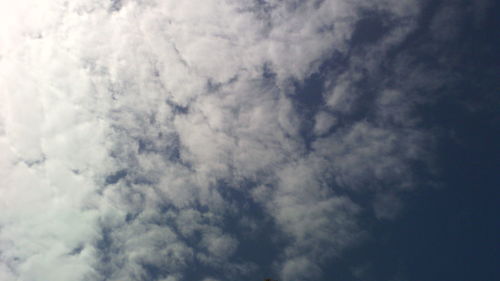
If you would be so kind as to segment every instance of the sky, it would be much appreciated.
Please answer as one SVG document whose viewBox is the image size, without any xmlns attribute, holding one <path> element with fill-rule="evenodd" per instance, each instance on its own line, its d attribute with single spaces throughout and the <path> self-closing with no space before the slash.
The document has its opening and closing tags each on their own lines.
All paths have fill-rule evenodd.
<svg viewBox="0 0 500 281">
<path fill-rule="evenodd" d="M 215 281 L 276 279 L 282 281 L 372 281 L 495 280 L 500 278 L 500 220 L 500 174 L 500 71 L 499 2 L 492 0 L 310 0 L 208 0 L 204 1 L 136 0 L 0 0 L 0 281 Z"/>
</svg>

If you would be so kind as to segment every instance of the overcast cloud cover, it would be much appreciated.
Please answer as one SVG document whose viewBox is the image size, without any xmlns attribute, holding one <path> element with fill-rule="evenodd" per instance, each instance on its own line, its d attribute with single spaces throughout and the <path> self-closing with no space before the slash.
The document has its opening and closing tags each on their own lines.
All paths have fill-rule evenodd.
<svg viewBox="0 0 500 281">
<path fill-rule="evenodd" d="M 436 134 L 421 123 L 416 107 L 434 102 L 433 92 L 452 77 L 444 71 L 420 68 L 411 55 L 399 49 L 416 32 L 426 1 L 400 0 L 353 1 L 343 0 L 308 1 L 276 0 L 258 1 L 52 0 L 1 1 L 0 11 L 0 281 L 147 280 L 259 280 L 263 271 L 281 280 L 335 280 L 324 275 L 324 265 L 369 235 L 360 223 L 361 217 L 379 221 L 397 219 L 405 204 L 404 195 L 418 190 L 421 175 L 435 173 L 432 156 Z M 438 41 L 453 35 L 453 8 L 436 14 L 429 27 Z M 480 22 L 486 0 L 473 7 Z"/>
</svg>

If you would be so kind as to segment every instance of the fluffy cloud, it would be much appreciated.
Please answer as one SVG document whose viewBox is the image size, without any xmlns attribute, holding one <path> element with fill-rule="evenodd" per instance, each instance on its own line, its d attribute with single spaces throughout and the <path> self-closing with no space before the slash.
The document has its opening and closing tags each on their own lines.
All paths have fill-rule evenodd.
<svg viewBox="0 0 500 281">
<path fill-rule="evenodd" d="M 259 272 L 259 259 L 242 259 L 238 250 L 245 241 L 240 224 L 233 221 L 242 218 L 275 244 L 274 264 L 284 280 L 315 280 L 321 276 L 321 265 L 364 235 L 357 217 L 371 211 L 378 218 L 392 218 L 401 205 L 397 194 L 413 187 L 410 163 L 424 159 L 427 136 L 416 124 L 411 109 L 414 103 L 412 86 L 400 85 L 389 79 L 377 80 L 382 58 L 414 28 L 419 9 L 417 1 L 338 1 L 78 1 L 22 1 L 0 4 L 2 44 L 0 48 L 0 190 L 0 278 L 7 280 L 187 280 L 192 277 L 207 280 L 238 278 Z M 380 13 L 399 25 L 371 45 L 352 47 L 350 41 L 365 10 Z M 326 77 L 320 103 L 309 121 L 296 96 L 309 94 L 297 89 L 319 70 Z M 321 70 L 333 55 L 352 56 L 342 69 Z M 355 193 L 376 194 L 373 202 L 358 202 L 349 196 Z M 272 232 L 257 229 L 264 221 L 272 221 Z M 379 80 L 375 90 L 362 89 L 361 84 Z"/>
</svg>

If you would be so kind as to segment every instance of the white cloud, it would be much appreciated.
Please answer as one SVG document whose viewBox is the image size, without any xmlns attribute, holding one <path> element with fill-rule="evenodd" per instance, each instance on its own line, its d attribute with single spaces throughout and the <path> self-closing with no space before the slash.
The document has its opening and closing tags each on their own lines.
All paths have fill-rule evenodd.
<svg viewBox="0 0 500 281">
<path fill-rule="evenodd" d="M 301 280 L 315 280 L 322 275 L 321 269 L 313 262 L 305 258 L 298 258 L 292 259 L 287 261 L 283 267 L 281 275 L 286 280 L 296 281 Z"/>
<path fill-rule="evenodd" d="M 10 4 L 0 2 L 1 43 L 0 50 L 0 207 L 0 278 L 7 280 L 184 280 L 194 265 L 200 264 L 216 273 L 202 274 L 209 277 L 224 270 L 236 278 L 256 272 L 255 260 L 241 261 L 237 255 L 241 242 L 236 227 L 226 224 L 230 215 L 244 217 L 256 228 L 258 219 L 236 199 L 225 193 L 228 189 L 240 193 L 276 224 L 277 232 L 267 235 L 285 239 L 275 258 L 284 280 L 313 280 L 320 277 L 322 262 L 340 253 L 362 234 L 356 217 L 365 208 L 339 192 L 345 189 L 379 191 L 382 197 L 374 203 L 377 217 L 393 216 L 381 204 L 385 189 L 404 189 L 411 184 L 407 162 L 419 158 L 423 133 L 414 128 L 391 127 L 390 121 L 407 105 L 396 88 L 376 96 L 378 112 L 374 119 L 343 124 L 338 119 L 353 112 L 362 96 L 355 84 L 362 78 L 362 58 L 355 58 L 344 74 L 328 78 L 325 95 L 327 111 L 316 112 L 314 133 L 323 137 L 312 141 L 310 151 L 301 133 L 305 122 L 292 97 L 293 82 L 302 82 L 334 52 L 347 53 L 349 40 L 359 16 L 358 9 L 382 9 L 395 18 L 413 18 L 418 11 L 415 1 L 378 1 L 368 4 L 357 1 L 268 1 L 264 4 L 241 1 L 125 1 L 78 1 L 23 1 Z M 414 27 L 412 22 L 381 41 L 370 54 L 381 54 L 398 42 Z M 378 59 L 365 62 L 370 73 L 375 72 Z M 391 187 L 366 186 L 375 181 Z"/>
<path fill-rule="evenodd" d="M 320 111 L 320 112 L 316 114 L 315 119 L 314 131 L 316 135 L 322 135 L 328 133 L 329 130 L 337 123 L 337 119 L 329 113 L 324 111 Z"/>
</svg>

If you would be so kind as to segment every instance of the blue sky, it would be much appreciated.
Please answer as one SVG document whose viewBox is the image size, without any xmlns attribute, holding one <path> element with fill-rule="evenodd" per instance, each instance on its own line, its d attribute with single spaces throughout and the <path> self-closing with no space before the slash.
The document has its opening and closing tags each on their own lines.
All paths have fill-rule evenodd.
<svg viewBox="0 0 500 281">
<path fill-rule="evenodd" d="M 283 281 L 375 281 L 494 280 L 499 278 L 499 205 L 499 69 L 498 4 L 491 0 L 473 1 L 446 0 L 432 1 L 397 0 L 355 1 L 334 0 L 316 1 L 134 1 L 25 1 L 0 4 L 0 155 L 0 277 L 1 281 L 192 281 L 263 280 L 270 277 Z"/>
</svg>

